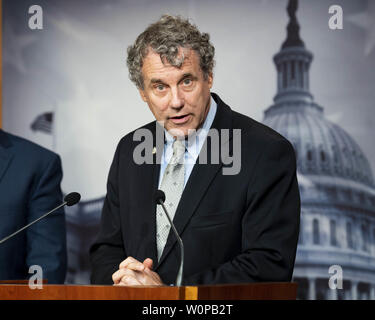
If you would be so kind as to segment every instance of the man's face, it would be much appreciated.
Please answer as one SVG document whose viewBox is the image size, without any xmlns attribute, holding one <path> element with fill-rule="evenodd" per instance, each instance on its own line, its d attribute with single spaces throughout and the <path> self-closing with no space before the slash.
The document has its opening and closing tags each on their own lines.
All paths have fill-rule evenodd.
<svg viewBox="0 0 375 320">
<path fill-rule="evenodd" d="M 140 89 L 141 98 L 146 102 L 157 121 L 164 121 L 164 126 L 173 136 L 188 135 L 188 129 L 199 129 L 203 124 L 208 112 L 210 103 L 210 91 L 213 79 L 211 74 L 205 81 L 204 76 L 199 64 L 199 58 L 195 51 L 187 49 L 179 49 L 180 53 L 184 50 L 185 61 L 180 68 L 170 65 L 166 60 L 164 65 L 159 55 L 150 49 L 148 55 L 144 58 L 142 70 L 144 85 L 144 90 Z"/>
</svg>

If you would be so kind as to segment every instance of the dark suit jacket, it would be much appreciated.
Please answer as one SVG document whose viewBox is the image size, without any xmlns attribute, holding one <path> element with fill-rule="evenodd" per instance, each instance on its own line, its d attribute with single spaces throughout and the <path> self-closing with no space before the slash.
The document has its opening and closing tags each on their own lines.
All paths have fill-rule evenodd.
<svg viewBox="0 0 375 320">
<path fill-rule="evenodd" d="M 62 195 L 60 187 L 62 176 L 61 162 L 59 156 L 33 143 L 0 130 L 0 240 L 62 203 Z M 30 265 L 41 265 L 43 272 L 43 278 L 48 280 L 48 283 L 63 283 L 65 278 L 67 263 L 65 221 L 64 210 L 61 209 L 42 220 L 0 245 L 0 279 L 14 280 L 19 279 L 29 279 L 32 274 L 28 274 Z"/>
<path fill-rule="evenodd" d="M 216 95 L 212 94 L 218 106 L 216 115 L 211 128 L 224 129 L 241 129 L 241 172 L 236 175 L 222 175 L 223 163 L 215 164 L 200 164 L 198 159 L 185 187 L 174 218 L 174 222 L 184 244 L 185 254 L 184 285 L 273 281 L 291 281 L 299 232 L 300 202 L 296 173 L 296 162 L 293 147 L 286 139 L 271 129 L 245 116 L 233 111 Z M 141 261 L 148 257 L 154 260 L 154 269 L 160 276 L 164 283 L 170 284 L 175 281 L 180 259 L 179 246 L 171 230 L 160 263 L 157 263 L 156 234 L 156 207 L 152 197 L 158 185 L 160 165 L 156 164 L 137 165 L 133 160 L 133 149 L 141 142 L 133 140 L 133 132 L 124 137 L 118 145 L 108 178 L 107 193 L 102 213 L 101 230 L 96 241 L 90 249 L 92 268 L 91 282 L 99 284 L 112 284 L 111 276 L 118 268 L 121 261 L 129 255 Z M 153 122 L 143 127 L 155 132 L 156 123 Z M 232 145 L 233 136 L 231 134 L 228 143 Z"/>
</svg>

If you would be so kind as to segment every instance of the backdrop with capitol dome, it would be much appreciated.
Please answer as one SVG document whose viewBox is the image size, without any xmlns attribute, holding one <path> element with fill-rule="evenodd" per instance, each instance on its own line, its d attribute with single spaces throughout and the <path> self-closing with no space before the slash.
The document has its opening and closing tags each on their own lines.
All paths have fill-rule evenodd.
<svg viewBox="0 0 375 320">
<path fill-rule="evenodd" d="M 58 153 L 62 159 L 64 175 L 62 186 L 64 193 L 79 191 L 83 197 L 80 205 L 66 209 L 67 215 L 69 266 L 66 283 L 89 284 L 89 268 L 88 249 L 97 233 L 106 186 L 107 175 L 117 143 L 125 134 L 152 120 L 153 116 L 128 77 L 126 62 L 126 49 L 145 28 L 165 13 L 178 14 L 189 18 L 202 32 L 208 32 L 216 49 L 213 90 L 236 111 L 247 115 L 277 130 L 293 144 L 297 156 L 298 178 L 301 196 L 301 228 L 293 279 L 299 283 L 298 298 L 303 299 L 375 299 L 375 153 L 372 129 L 375 125 L 375 2 L 370 0 L 307 1 L 251 0 L 222 1 L 214 0 L 163 1 L 97 0 L 42 0 L 37 3 L 43 10 L 43 29 L 29 29 L 29 8 L 35 2 L 3 0 L 2 126 L 6 131 L 22 136 Z M 340 266 L 343 271 L 343 289 L 331 290 L 328 284 L 330 266 Z M 328 9 L 334 4 L 343 8 L 343 29 L 330 29 L 329 21 L 333 14 Z"/>
</svg>

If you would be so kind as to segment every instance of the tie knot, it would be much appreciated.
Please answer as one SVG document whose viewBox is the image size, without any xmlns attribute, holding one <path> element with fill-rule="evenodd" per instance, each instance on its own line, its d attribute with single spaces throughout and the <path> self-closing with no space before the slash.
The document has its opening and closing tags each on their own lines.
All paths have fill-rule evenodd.
<svg viewBox="0 0 375 320">
<path fill-rule="evenodd" d="M 181 159 L 182 156 L 185 152 L 185 147 L 184 143 L 180 140 L 176 139 L 173 143 L 172 148 L 173 146 L 173 157 L 177 160 Z"/>
</svg>

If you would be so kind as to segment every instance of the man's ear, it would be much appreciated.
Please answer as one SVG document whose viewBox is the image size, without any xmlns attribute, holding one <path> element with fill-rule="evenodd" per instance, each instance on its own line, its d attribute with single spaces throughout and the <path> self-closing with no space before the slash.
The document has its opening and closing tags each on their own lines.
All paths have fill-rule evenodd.
<svg viewBox="0 0 375 320">
<path fill-rule="evenodd" d="M 213 83 L 213 73 L 211 73 L 213 72 L 209 73 L 207 81 L 208 81 L 208 85 L 211 90 Z"/>
<path fill-rule="evenodd" d="M 138 89 L 141 97 L 144 102 L 147 102 L 147 99 L 145 93 L 143 89 L 140 88 Z"/>
</svg>

